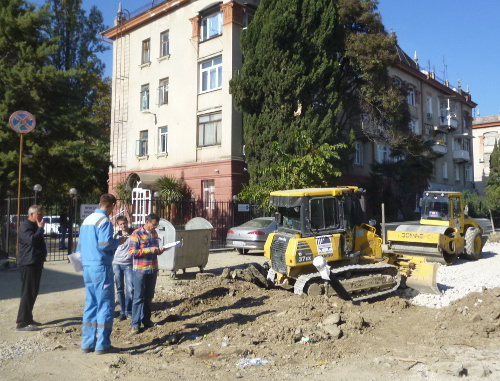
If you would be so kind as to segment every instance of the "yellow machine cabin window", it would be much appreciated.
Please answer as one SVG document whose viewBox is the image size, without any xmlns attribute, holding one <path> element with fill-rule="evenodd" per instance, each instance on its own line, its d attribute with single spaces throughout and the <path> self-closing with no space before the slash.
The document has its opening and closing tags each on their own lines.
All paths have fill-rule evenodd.
<svg viewBox="0 0 500 381">
<path fill-rule="evenodd" d="M 340 227 L 338 207 L 337 200 L 334 198 L 315 198 L 310 201 L 311 228 L 314 230 L 332 229 L 336 229 Z"/>
</svg>

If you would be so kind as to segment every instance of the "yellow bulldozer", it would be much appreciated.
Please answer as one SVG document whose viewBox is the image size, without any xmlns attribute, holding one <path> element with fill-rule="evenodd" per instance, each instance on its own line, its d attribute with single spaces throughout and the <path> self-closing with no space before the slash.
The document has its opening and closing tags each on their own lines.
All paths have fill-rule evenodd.
<svg viewBox="0 0 500 381">
<path fill-rule="evenodd" d="M 374 227 L 363 222 L 363 213 L 360 202 L 361 189 L 351 186 L 343 187 L 288 190 L 270 192 L 270 204 L 277 208 L 276 218 L 279 225 L 277 231 L 269 235 L 264 248 L 264 254 L 271 262 L 268 279 L 281 287 L 293 289 L 296 294 L 318 295 L 322 294 L 335 295 L 356 301 L 365 300 L 389 293 L 397 289 L 403 281 L 406 285 L 423 292 L 439 293 L 436 282 L 436 278 L 438 263 L 427 262 L 427 254 L 420 253 L 415 245 L 413 250 L 398 252 L 401 246 L 408 246 L 417 240 L 404 239 L 405 245 L 400 245 L 400 241 L 391 241 L 384 246 Z M 450 245 L 447 237 L 442 242 L 458 251 L 460 242 Z M 463 227 L 473 223 L 471 219 L 463 218 Z M 479 242 L 475 237 L 474 241 L 475 251 Z M 402 237 L 410 237 L 405 231 Z M 458 233 L 452 233 L 454 240 Z M 468 235 L 476 237 L 477 233 Z"/>
<path fill-rule="evenodd" d="M 474 219 L 466 215 L 461 192 L 428 192 L 424 193 L 422 200 L 420 225 L 399 225 L 396 230 L 387 232 L 387 245 L 384 249 L 391 252 L 402 254 L 424 256 L 428 261 L 449 265 L 453 264 L 459 256 L 471 260 L 476 260 L 481 257 L 483 244 L 482 235 L 483 231 Z"/>
</svg>

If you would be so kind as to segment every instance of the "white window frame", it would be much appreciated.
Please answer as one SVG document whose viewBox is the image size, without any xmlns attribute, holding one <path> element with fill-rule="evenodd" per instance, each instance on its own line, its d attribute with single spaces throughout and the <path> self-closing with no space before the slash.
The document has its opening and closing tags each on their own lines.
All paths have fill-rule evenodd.
<svg viewBox="0 0 500 381">
<path fill-rule="evenodd" d="M 151 41 L 148 37 L 148 39 L 142 41 L 141 63 L 141 64 L 145 64 L 150 63 L 151 51 Z"/>
<path fill-rule="evenodd" d="M 355 152 L 354 159 L 354 164 L 357 165 L 363 165 L 363 144 L 360 142 L 355 142 L 354 145 Z"/>
<path fill-rule="evenodd" d="M 442 175 L 443 179 L 448 179 L 448 168 L 447 163 L 448 162 L 444 161 L 442 166 L 442 170 L 443 174 Z"/>
<path fill-rule="evenodd" d="M 212 178 L 212 180 L 202 180 L 202 184 L 203 194 L 202 198 L 203 206 L 206 209 L 211 210 L 215 209 L 215 182 Z"/>
<path fill-rule="evenodd" d="M 219 11 L 203 17 L 202 18 L 200 24 L 200 41 L 205 41 L 218 36 L 222 35 L 223 25 L 223 17 L 222 12 Z"/>
<path fill-rule="evenodd" d="M 169 33 L 169 30 L 163 31 L 165 32 L 160 33 L 160 57 L 165 57 L 169 55 L 170 55 Z M 165 38 L 166 35 L 166 40 Z"/>
<path fill-rule="evenodd" d="M 221 144 L 222 130 L 222 112 L 215 112 L 217 113 L 206 114 L 198 116 L 198 142 L 197 146 L 202 147 L 219 145 Z"/>
<path fill-rule="evenodd" d="M 411 85 L 408 89 L 407 98 L 408 104 L 414 106 L 415 106 L 416 103 L 415 98 L 415 90 Z"/>
<path fill-rule="evenodd" d="M 169 81 L 169 80 L 168 76 L 167 78 L 159 79 L 158 96 L 158 104 L 159 106 L 168 104 Z"/>
<path fill-rule="evenodd" d="M 141 86 L 140 99 L 140 103 L 141 111 L 144 111 L 149 110 L 150 102 L 150 97 L 149 84 L 146 84 Z"/>
<path fill-rule="evenodd" d="M 383 145 L 377 145 L 377 158 L 379 163 L 384 163 L 389 162 L 391 161 L 390 154 L 391 152 L 390 147 Z"/>
<path fill-rule="evenodd" d="M 429 96 L 427 98 L 427 114 L 430 114 L 431 117 L 433 114 L 433 105 L 432 98 L 433 97 Z"/>
<path fill-rule="evenodd" d="M 168 153 L 168 126 L 158 127 L 158 153 L 160 154 L 164 154 Z"/>
<path fill-rule="evenodd" d="M 200 63 L 200 93 L 208 92 L 222 88 L 222 55 L 214 58 Z"/>
<path fill-rule="evenodd" d="M 419 133 L 419 131 L 418 120 L 414 119 L 411 119 L 409 123 L 409 127 L 412 132 L 418 135 Z"/>
</svg>

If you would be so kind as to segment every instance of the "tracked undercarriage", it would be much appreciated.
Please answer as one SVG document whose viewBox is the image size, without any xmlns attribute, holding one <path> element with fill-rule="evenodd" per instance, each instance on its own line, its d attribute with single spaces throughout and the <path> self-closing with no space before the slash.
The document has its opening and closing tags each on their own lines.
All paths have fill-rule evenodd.
<svg viewBox="0 0 500 381">
<path fill-rule="evenodd" d="M 395 291 L 399 286 L 401 282 L 401 277 L 400 273 L 396 267 L 385 263 L 380 263 L 376 264 L 356 265 L 347 266 L 335 269 L 331 269 L 331 274 L 338 280 L 345 291 L 353 301 L 360 301 L 378 297 Z M 322 278 L 319 272 L 301 275 L 296 279 L 293 285 L 293 289 L 294 293 L 299 295 L 305 293 L 310 296 L 326 295 L 330 296 L 339 295 L 334 284 Z M 275 285 L 290 288 L 290 280 L 281 278 L 282 284 L 278 281 Z M 272 280 L 276 282 L 276 273 L 273 269 L 269 269 L 268 279 Z"/>
</svg>

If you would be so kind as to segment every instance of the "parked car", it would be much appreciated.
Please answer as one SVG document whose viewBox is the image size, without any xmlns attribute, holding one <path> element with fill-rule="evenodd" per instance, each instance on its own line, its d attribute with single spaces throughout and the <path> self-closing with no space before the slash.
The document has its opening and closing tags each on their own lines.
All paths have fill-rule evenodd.
<svg viewBox="0 0 500 381">
<path fill-rule="evenodd" d="M 60 217 L 58 216 L 44 216 L 45 226 L 44 225 L 45 235 L 54 236 L 58 236 L 61 234 L 60 229 Z M 75 223 L 73 225 L 73 234 L 75 237 L 78 236 L 79 232 L 79 225 Z M 66 233 L 69 234 L 69 231 Z"/>
<path fill-rule="evenodd" d="M 226 246 L 232 248 L 236 248 L 240 254 L 244 254 L 252 249 L 263 250 L 268 235 L 277 229 L 277 223 L 273 217 L 262 217 L 253 219 L 239 226 L 231 228 L 228 232 L 226 239 Z"/>
</svg>

